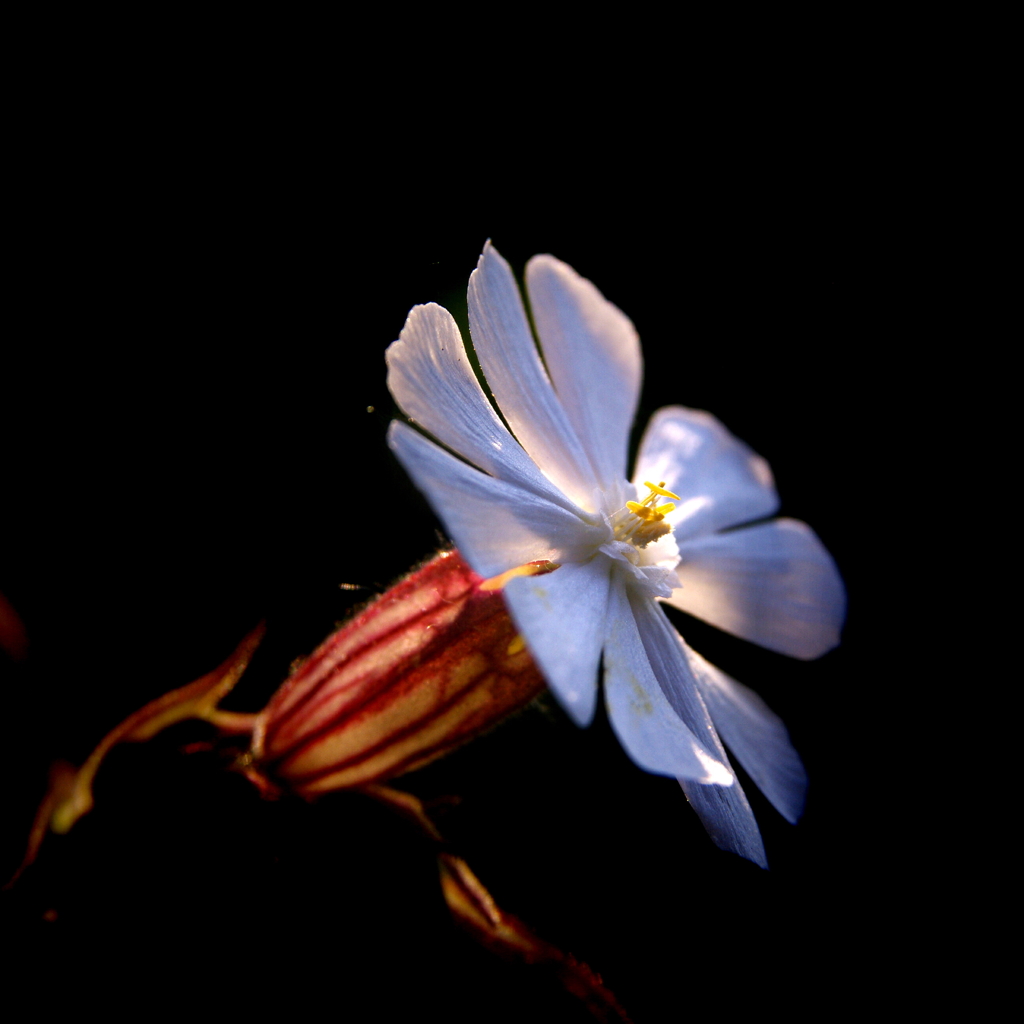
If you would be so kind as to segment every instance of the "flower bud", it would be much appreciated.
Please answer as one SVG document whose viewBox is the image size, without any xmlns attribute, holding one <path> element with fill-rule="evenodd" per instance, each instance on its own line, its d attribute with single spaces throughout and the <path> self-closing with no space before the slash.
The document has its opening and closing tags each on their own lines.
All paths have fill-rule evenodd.
<svg viewBox="0 0 1024 1024">
<path fill-rule="evenodd" d="M 455 551 L 443 552 L 395 586 L 328 639 L 295 670 L 258 718 L 251 749 L 258 771 L 306 797 L 338 789 L 367 785 L 418 768 L 487 730 L 541 692 L 545 684 L 505 608 L 499 588 L 476 575 Z"/>
</svg>

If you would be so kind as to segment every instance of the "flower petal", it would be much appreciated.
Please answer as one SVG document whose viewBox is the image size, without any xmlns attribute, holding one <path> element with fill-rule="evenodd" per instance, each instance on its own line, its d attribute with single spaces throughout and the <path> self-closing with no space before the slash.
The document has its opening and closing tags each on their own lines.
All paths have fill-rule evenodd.
<svg viewBox="0 0 1024 1024">
<path fill-rule="evenodd" d="M 677 633 L 654 602 L 631 595 L 631 603 L 647 654 L 666 696 L 675 710 L 697 736 L 711 756 L 717 758 L 723 771 L 731 772 L 731 765 L 709 716 L 695 677 L 686 659 Z M 713 841 L 721 848 L 739 854 L 763 867 L 767 864 L 756 820 L 739 782 L 727 787 L 703 783 L 679 773 L 678 780 Z"/>
<path fill-rule="evenodd" d="M 545 476 L 582 508 L 594 511 L 594 493 L 597 483 L 594 471 L 556 395 L 538 354 L 515 279 L 506 262 L 488 242 L 469 281 L 468 302 L 472 340 L 489 388 L 511 430 Z"/>
<path fill-rule="evenodd" d="M 782 721 L 755 692 L 737 682 L 696 653 L 680 638 L 684 652 L 719 735 L 756 785 L 779 812 L 794 825 L 801 815 L 806 797 L 807 777 L 799 756 L 790 741 L 788 733 Z"/>
<path fill-rule="evenodd" d="M 560 401 L 597 474 L 602 489 L 608 491 L 626 478 L 629 436 L 639 397 L 642 374 L 642 360 L 638 336 L 632 322 L 616 307 L 606 300 L 594 285 L 551 255 L 538 255 L 528 262 L 525 277 L 533 316 L 545 362 Z"/>
<path fill-rule="evenodd" d="M 681 648 L 678 634 L 657 602 L 630 587 L 629 601 L 643 645 L 653 671 L 673 709 L 702 745 L 709 756 L 715 757 L 721 746 L 710 717 L 692 673 Z"/>
<path fill-rule="evenodd" d="M 680 718 L 667 698 L 666 691 L 643 641 L 623 581 L 613 577 L 609 606 L 604 654 L 605 699 L 611 724 L 624 748 L 635 763 L 646 771 L 728 786 L 734 781 L 734 775 L 707 748 Z M 680 652 L 679 663 L 685 665 Z"/>
<path fill-rule="evenodd" d="M 766 461 L 728 432 L 716 418 L 705 412 L 677 406 L 659 409 L 650 420 L 640 446 L 634 479 L 640 485 L 644 480 L 661 481 L 682 499 L 669 517 L 679 544 L 689 538 L 771 515 L 777 510 L 779 502 L 770 469 Z"/>
<path fill-rule="evenodd" d="M 680 782 L 688 801 L 694 809 L 712 840 L 720 849 L 737 854 L 766 869 L 768 865 L 758 825 L 739 781 L 729 787 L 701 784 L 688 779 L 680 778 Z"/>
<path fill-rule="evenodd" d="M 487 578 L 534 559 L 578 560 L 595 547 L 608 529 L 602 524 L 592 525 L 564 508 L 517 486 L 490 476 L 455 458 L 404 423 L 394 421 L 388 431 L 389 446 L 427 499 L 473 570 Z"/>
<path fill-rule="evenodd" d="M 431 302 L 411 309 L 399 338 L 387 350 L 388 386 L 396 402 L 411 419 L 451 449 L 494 476 L 526 488 L 572 510 L 567 500 L 542 474 L 505 427 L 486 398 L 472 369 L 458 326 L 449 311 Z"/>
<path fill-rule="evenodd" d="M 837 645 L 845 613 L 845 589 L 834 562 L 813 531 L 803 522 L 781 518 L 771 522 L 691 540 L 679 545 L 681 561 L 675 570 L 682 586 L 666 599 L 671 604 L 726 631 L 770 649 L 802 659 L 814 659 Z"/>
<path fill-rule="evenodd" d="M 586 727 L 592 721 L 596 705 L 598 668 L 604 636 L 611 566 L 606 558 L 599 557 L 583 564 L 565 564 L 550 574 L 512 579 L 503 590 L 506 604 L 531 653 L 560 703 L 577 725 Z"/>
</svg>

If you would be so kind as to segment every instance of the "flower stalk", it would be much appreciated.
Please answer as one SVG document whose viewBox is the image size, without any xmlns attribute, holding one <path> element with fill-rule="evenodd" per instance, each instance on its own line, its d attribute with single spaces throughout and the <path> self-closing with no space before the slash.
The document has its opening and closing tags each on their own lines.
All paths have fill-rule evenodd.
<svg viewBox="0 0 1024 1024">
<path fill-rule="evenodd" d="M 80 769 L 65 762 L 56 762 L 51 768 L 47 792 L 36 813 L 22 863 L 4 888 L 10 887 L 34 860 L 48 831 L 64 835 L 94 806 L 92 784 L 98 770 L 112 748 L 122 742 L 146 742 L 167 727 L 189 719 L 205 720 L 216 726 L 223 735 L 236 735 L 251 732 L 256 716 L 220 710 L 217 706 L 235 686 L 247 667 L 263 636 L 265 628 L 262 623 L 245 637 L 228 658 L 217 668 L 185 686 L 169 692 L 143 706 L 110 731 L 100 742 Z"/>
</svg>

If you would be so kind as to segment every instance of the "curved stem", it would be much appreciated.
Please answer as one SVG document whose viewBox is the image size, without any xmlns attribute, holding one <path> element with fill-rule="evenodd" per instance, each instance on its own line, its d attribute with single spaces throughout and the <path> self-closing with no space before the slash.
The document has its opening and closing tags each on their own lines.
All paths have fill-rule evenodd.
<svg viewBox="0 0 1024 1024">
<path fill-rule="evenodd" d="M 105 757 L 114 746 L 122 742 L 145 742 L 170 725 L 192 718 L 209 721 L 228 736 L 252 731 L 257 716 L 218 710 L 216 705 L 233 689 L 250 661 L 264 634 L 265 626 L 261 622 L 216 669 L 185 686 L 169 692 L 150 702 L 129 716 L 105 736 L 78 770 L 64 764 L 52 772 L 48 789 L 34 820 L 23 861 L 7 886 L 12 884 L 35 859 L 46 833 L 46 827 L 59 834 L 68 833 L 77 820 L 93 808 L 92 782 Z"/>
<path fill-rule="evenodd" d="M 585 964 L 537 936 L 526 924 L 501 909 L 489 892 L 461 857 L 442 849 L 437 858 L 443 895 L 455 922 L 483 946 L 505 959 L 551 970 L 565 989 L 584 1004 L 593 1017 L 604 1024 L 631 1024 L 629 1016 L 598 974 Z M 428 816 L 421 800 L 411 794 L 384 785 L 373 784 L 359 787 L 358 791 L 388 806 L 413 823 L 429 838 L 440 845 L 444 844 L 443 837 Z"/>
</svg>

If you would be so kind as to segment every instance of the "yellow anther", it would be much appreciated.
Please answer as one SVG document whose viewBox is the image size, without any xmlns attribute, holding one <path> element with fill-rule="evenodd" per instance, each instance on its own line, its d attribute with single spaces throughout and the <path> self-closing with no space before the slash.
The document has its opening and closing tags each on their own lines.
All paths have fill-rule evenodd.
<svg viewBox="0 0 1024 1024">
<path fill-rule="evenodd" d="M 648 488 L 653 494 L 670 498 L 680 500 L 680 496 L 664 488 L 665 481 L 661 481 L 658 485 L 648 481 L 644 481 L 644 486 Z"/>
<path fill-rule="evenodd" d="M 671 512 L 675 509 L 675 505 L 671 502 L 656 507 L 655 512 L 660 515 L 665 515 Z"/>
<path fill-rule="evenodd" d="M 627 502 L 627 507 L 631 513 L 645 522 L 662 519 L 662 516 L 655 509 L 639 503 L 633 502 Z"/>
</svg>

